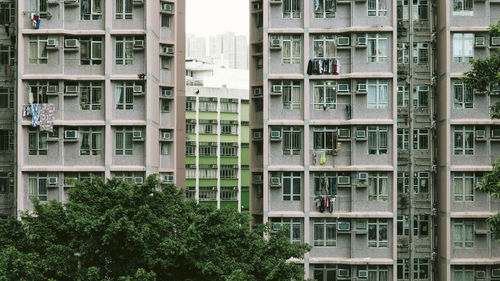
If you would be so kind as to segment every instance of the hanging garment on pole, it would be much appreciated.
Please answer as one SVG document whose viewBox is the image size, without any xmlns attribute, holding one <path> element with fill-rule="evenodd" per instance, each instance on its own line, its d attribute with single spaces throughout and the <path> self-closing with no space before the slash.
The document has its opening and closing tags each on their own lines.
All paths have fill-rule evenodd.
<svg viewBox="0 0 500 281">
<path fill-rule="evenodd" d="M 326 151 L 322 151 L 321 153 L 320 160 L 320 165 L 324 165 L 326 162 Z"/>
<path fill-rule="evenodd" d="M 40 109 L 40 104 L 35 103 L 31 105 L 32 109 L 32 126 L 35 127 L 38 125 Z"/>
<path fill-rule="evenodd" d="M 54 132 L 53 131 L 53 124 L 55 107 L 54 104 L 41 104 L 40 107 L 40 115 L 39 119 L 40 131 Z"/>
</svg>

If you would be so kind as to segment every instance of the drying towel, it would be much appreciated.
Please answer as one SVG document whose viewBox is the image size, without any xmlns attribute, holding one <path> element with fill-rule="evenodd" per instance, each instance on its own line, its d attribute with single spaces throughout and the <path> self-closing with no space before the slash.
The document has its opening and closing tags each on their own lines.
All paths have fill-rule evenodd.
<svg viewBox="0 0 500 281">
<path fill-rule="evenodd" d="M 32 126 L 35 127 L 37 126 L 39 120 L 40 108 L 40 104 L 35 103 L 31 105 L 32 113 Z"/>
<path fill-rule="evenodd" d="M 53 132 L 53 124 L 55 107 L 54 104 L 41 104 L 40 113 L 40 119 L 39 123 L 40 127 L 40 131 L 41 131 Z"/>
</svg>

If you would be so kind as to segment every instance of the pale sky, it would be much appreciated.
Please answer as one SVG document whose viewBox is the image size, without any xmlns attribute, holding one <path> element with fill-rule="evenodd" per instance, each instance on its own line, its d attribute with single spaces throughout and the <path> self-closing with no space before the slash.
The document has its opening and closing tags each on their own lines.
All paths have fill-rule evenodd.
<svg viewBox="0 0 500 281">
<path fill-rule="evenodd" d="M 248 39 L 249 27 L 249 13 L 248 9 L 249 5 L 249 0 L 186 0 L 186 32 L 197 36 L 206 37 L 224 33 L 227 32 L 233 32 L 239 35 L 245 35 Z"/>
</svg>

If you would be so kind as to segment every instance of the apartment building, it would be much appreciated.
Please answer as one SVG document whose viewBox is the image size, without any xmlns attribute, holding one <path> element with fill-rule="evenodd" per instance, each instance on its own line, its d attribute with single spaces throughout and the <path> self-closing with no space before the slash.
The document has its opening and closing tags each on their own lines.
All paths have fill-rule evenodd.
<svg viewBox="0 0 500 281">
<path fill-rule="evenodd" d="M 185 131 L 184 64 L 185 34 L 184 1 L 153 1 L 135 0 L 131 1 L 65 0 L 17 0 L 17 76 L 14 125 L 16 154 L 15 162 L 16 209 L 20 211 L 32 208 L 31 199 L 63 201 L 67 199 L 66 191 L 73 186 L 74 179 L 88 179 L 92 176 L 107 178 L 116 177 L 140 184 L 149 174 L 159 173 L 162 181 L 184 186 L 185 167 L 184 160 Z"/>
<path fill-rule="evenodd" d="M 340 280 L 365 280 L 374 281 L 397 280 L 496 280 L 500 272 L 500 253 L 484 219 L 500 210 L 500 201 L 473 189 L 480 176 L 491 169 L 490 162 L 499 157 L 497 123 L 488 117 L 488 106 L 497 101 L 496 96 L 477 95 L 466 89 L 457 79 L 468 69 L 470 59 L 485 56 L 500 44 L 497 39 L 488 37 L 488 24 L 498 22 L 500 2 L 467 0 L 443 1 L 421 0 L 250 0 L 250 158 L 251 168 L 250 209 L 255 224 L 271 222 L 276 229 L 286 224 L 292 243 L 309 243 L 313 248 L 304 258 L 305 277 L 321 281 Z"/>
<path fill-rule="evenodd" d="M 217 88 L 198 86 L 186 86 L 186 185 L 187 197 L 196 199 L 202 205 L 209 205 L 219 208 L 231 208 L 243 211 L 249 210 L 249 112 L 248 90 L 243 89 Z"/>
<path fill-rule="evenodd" d="M 248 69 L 248 45 L 246 36 L 238 35 L 232 32 L 228 32 L 226 33 L 217 35 L 209 37 L 209 56 L 213 59 L 213 63 L 217 65 L 224 66 L 225 68 L 238 69 Z"/>
</svg>

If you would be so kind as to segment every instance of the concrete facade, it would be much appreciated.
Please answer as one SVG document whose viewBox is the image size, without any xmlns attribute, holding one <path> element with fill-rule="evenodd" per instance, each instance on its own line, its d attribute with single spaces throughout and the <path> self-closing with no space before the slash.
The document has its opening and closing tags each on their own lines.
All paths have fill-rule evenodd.
<svg viewBox="0 0 500 281">
<path fill-rule="evenodd" d="M 484 219 L 499 210 L 499 201 L 475 190 L 470 197 L 471 183 L 491 169 L 490 163 L 500 155 L 496 139 L 491 132 L 500 123 L 489 118 L 487 107 L 497 101 L 496 96 L 473 95 L 473 101 L 453 97 L 462 89 L 456 80 L 469 68 L 470 38 L 485 37 L 485 46 L 472 46 L 473 58 L 488 56 L 491 47 L 487 25 L 497 22 L 500 14 L 499 1 L 417 1 L 373 0 L 281 0 L 250 0 L 250 158 L 251 168 L 250 208 L 255 224 L 270 222 L 277 227 L 288 225 L 291 242 L 314 245 L 303 261 L 306 277 L 322 281 L 339 280 L 497 280 L 493 275 L 500 266 L 498 246 L 492 239 Z M 327 59 L 340 61 L 340 72 L 330 71 L 332 64 Z M 485 130 L 485 138 L 475 138 L 476 130 Z M 319 68 L 314 65 L 320 59 L 323 63 Z M 469 143 L 471 133 L 475 144 Z M 464 144 L 454 146 L 460 139 Z M 457 191 L 461 180 L 462 191 Z"/>
</svg>

